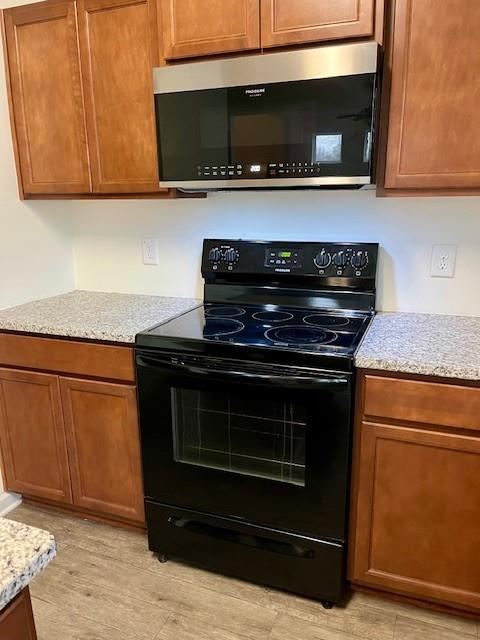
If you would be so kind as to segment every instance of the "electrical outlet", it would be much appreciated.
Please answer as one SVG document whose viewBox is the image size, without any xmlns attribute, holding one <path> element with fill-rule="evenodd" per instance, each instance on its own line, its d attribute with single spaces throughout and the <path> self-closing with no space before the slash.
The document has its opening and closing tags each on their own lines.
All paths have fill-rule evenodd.
<svg viewBox="0 0 480 640">
<path fill-rule="evenodd" d="M 157 240 L 153 238 L 146 238 L 142 240 L 142 247 L 143 263 L 146 265 L 159 265 L 158 248 Z"/>
<path fill-rule="evenodd" d="M 432 249 L 432 253 L 430 275 L 433 277 L 447 277 L 449 278 L 454 277 L 456 254 L 457 247 L 454 245 L 433 245 Z"/>
</svg>

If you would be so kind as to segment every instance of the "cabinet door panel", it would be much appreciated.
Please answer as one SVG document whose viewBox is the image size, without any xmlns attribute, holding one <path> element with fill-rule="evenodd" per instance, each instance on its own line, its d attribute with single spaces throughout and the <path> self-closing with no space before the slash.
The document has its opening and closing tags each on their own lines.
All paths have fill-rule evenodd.
<svg viewBox="0 0 480 640">
<path fill-rule="evenodd" d="M 480 3 L 452 0 L 447 3 L 439 3 L 434 0 L 398 0 L 395 4 L 395 20 L 391 77 L 391 92 L 385 182 L 386 188 L 457 188 L 480 187 L 480 130 L 478 126 L 478 105 L 480 101 L 480 57 L 478 53 L 478 34 L 480 30 Z"/>
<path fill-rule="evenodd" d="M 370 586 L 459 605 L 480 608 L 480 558 L 478 551 L 480 522 L 480 438 L 402 427 L 363 423 L 361 427 L 360 447 L 357 452 L 358 488 L 355 507 L 356 517 L 353 526 L 355 537 L 350 578 Z"/>
<path fill-rule="evenodd" d="M 79 0 L 78 8 L 82 73 L 85 90 L 85 102 L 92 169 L 93 191 L 100 193 L 133 193 L 159 191 L 152 75 L 154 52 L 157 46 L 155 37 L 156 17 L 153 0 Z"/>
<path fill-rule="evenodd" d="M 5 11 L 6 48 L 7 52 L 13 114 L 12 121 L 16 131 L 19 161 L 23 190 L 27 194 L 52 194 L 85 193 L 90 192 L 90 180 L 78 52 L 74 2 L 59 2 L 52 4 L 45 3 L 20 7 Z"/>
<path fill-rule="evenodd" d="M 169 59 L 199 56 L 259 48 L 260 12 L 259 0 L 160 0 L 162 12 L 164 58 Z"/>
<path fill-rule="evenodd" d="M 268 47 L 288 45 L 342 38 L 369 36 L 373 34 L 374 24 L 375 0 L 294 0 L 261 0 L 262 30 L 261 42 L 263 47 Z"/>
<path fill-rule="evenodd" d="M 98 512 L 140 522 L 144 521 L 143 496 L 138 423 L 136 407 L 136 393 L 134 387 L 91 381 L 62 378 L 60 380 L 72 479 L 73 501 L 75 505 Z"/>
<path fill-rule="evenodd" d="M 11 370 L 0 369 L 0 439 L 3 457 L 4 471 L 7 490 L 60 502 L 71 502 L 71 494 L 67 455 L 58 378 L 52 375 Z"/>
</svg>

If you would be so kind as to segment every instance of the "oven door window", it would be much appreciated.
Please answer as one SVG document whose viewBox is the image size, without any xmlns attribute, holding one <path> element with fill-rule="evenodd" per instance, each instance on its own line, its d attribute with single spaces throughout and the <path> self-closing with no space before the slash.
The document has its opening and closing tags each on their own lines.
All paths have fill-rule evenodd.
<svg viewBox="0 0 480 640">
<path fill-rule="evenodd" d="M 261 393 L 254 395 L 231 392 L 216 392 L 175 388 L 171 389 L 174 456 L 176 462 L 268 479 L 305 487 L 306 435 L 307 416 L 305 407 L 278 394 Z"/>
</svg>

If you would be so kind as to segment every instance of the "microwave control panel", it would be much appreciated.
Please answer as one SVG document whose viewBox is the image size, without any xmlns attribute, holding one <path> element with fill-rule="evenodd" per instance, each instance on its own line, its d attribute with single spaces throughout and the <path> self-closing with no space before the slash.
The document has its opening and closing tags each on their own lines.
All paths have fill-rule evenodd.
<svg viewBox="0 0 480 640">
<path fill-rule="evenodd" d="M 234 274 L 237 279 L 241 276 L 269 275 L 278 277 L 285 276 L 309 276 L 318 278 L 353 279 L 375 279 L 377 265 L 378 243 L 289 242 L 205 240 L 202 264 L 202 275 L 211 280 L 217 276 Z"/>
</svg>

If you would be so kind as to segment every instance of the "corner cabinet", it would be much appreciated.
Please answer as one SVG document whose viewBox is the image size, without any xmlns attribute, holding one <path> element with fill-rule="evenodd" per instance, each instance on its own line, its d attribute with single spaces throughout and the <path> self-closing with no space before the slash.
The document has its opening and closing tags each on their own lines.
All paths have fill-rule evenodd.
<svg viewBox="0 0 480 640">
<path fill-rule="evenodd" d="M 480 558 L 478 551 L 480 530 L 480 387 L 382 375 L 363 374 L 360 379 L 354 460 L 349 578 L 356 584 L 453 607 L 480 611 Z"/>
<path fill-rule="evenodd" d="M 85 516 L 92 516 L 140 527 L 144 525 L 143 485 L 136 397 L 133 348 L 128 347 L 0 333 L 0 421 L 0 456 L 5 488 L 45 505 L 56 505 Z M 52 372 L 39 374 L 38 369 Z"/>
<path fill-rule="evenodd" d="M 80 0 L 64 2 L 49 1 L 8 9 L 3 12 L 5 49 L 12 129 L 21 197 L 78 195 L 84 197 L 105 194 L 169 194 L 168 190 L 159 190 L 152 74 L 158 55 L 156 0 Z"/>
<path fill-rule="evenodd" d="M 261 0 L 262 32 L 262 47 L 272 47 L 345 38 L 372 36 L 374 32 L 375 0 L 294 0 Z"/>
<path fill-rule="evenodd" d="M 160 0 L 163 30 L 163 55 L 166 60 L 256 49 L 260 48 L 260 9 L 259 0 Z"/>
<path fill-rule="evenodd" d="M 478 35 L 480 31 L 480 8 L 477 2 L 458 0 L 439 2 L 435 0 L 395 0 L 391 21 L 390 53 L 386 67 L 387 85 L 391 83 L 391 93 L 387 121 L 388 127 L 384 185 L 385 189 L 420 189 L 427 190 L 480 189 L 480 137 L 478 123 L 478 105 L 480 101 L 480 56 L 478 52 Z"/>
</svg>

